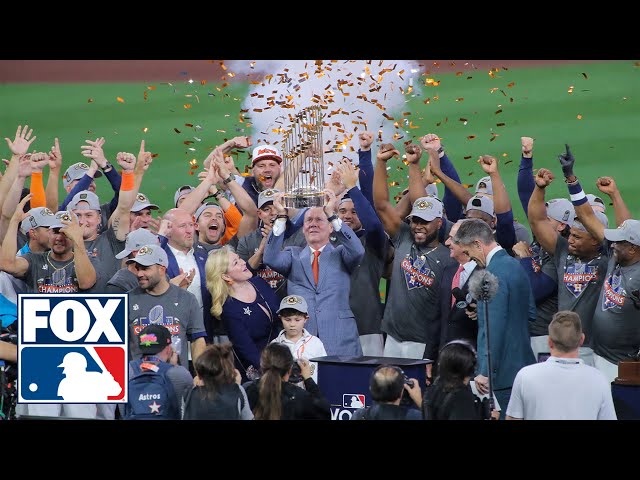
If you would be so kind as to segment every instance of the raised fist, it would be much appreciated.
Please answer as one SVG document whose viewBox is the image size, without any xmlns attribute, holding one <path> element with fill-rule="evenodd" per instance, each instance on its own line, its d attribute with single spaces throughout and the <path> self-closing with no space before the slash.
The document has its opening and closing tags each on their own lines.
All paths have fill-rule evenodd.
<svg viewBox="0 0 640 480">
<path fill-rule="evenodd" d="M 535 177 L 535 181 L 536 185 L 540 188 L 545 188 L 552 183 L 554 177 L 553 173 L 549 170 L 544 168 L 540 168 L 537 173 Z"/>
<path fill-rule="evenodd" d="M 529 137 L 521 137 L 522 153 L 523 157 L 527 158 L 531 158 L 532 156 L 533 144 L 533 138 Z"/>
</svg>

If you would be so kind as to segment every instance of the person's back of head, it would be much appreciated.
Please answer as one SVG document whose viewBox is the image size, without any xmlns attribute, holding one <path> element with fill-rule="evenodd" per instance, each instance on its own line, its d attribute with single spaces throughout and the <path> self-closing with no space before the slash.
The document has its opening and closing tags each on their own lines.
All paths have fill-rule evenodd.
<svg viewBox="0 0 640 480">
<path fill-rule="evenodd" d="M 583 341 L 584 337 L 582 330 L 580 316 L 576 313 L 572 311 L 559 311 L 554 315 L 548 328 L 549 334 L 550 346 L 560 354 L 565 354 L 577 352 Z"/>
<path fill-rule="evenodd" d="M 387 365 L 381 365 L 373 371 L 370 381 L 370 392 L 374 401 L 380 403 L 394 403 L 400 399 L 404 390 L 405 375 L 401 369 L 395 366 Z"/>
<path fill-rule="evenodd" d="M 476 352 L 472 345 L 463 340 L 453 340 L 445 345 L 441 350 L 438 357 L 438 377 L 437 381 L 442 384 L 443 390 L 451 390 L 457 387 L 464 385 L 465 378 L 473 378 L 476 366 L 477 358 Z"/>
<path fill-rule="evenodd" d="M 214 344 L 208 345 L 202 353 L 198 356 L 194 362 L 194 368 L 197 375 L 203 384 L 202 386 L 207 397 L 214 398 L 222 385 L 234 383 L 235 379 L 234 363 L 232 350 L 232 346 L 229 342 L 224 344 Z"/>
<path fill-rule="evenodd" d="M 254 410 L 254 418 L 257 420 L 277 420 L 281 418 L 282 414 L 282 387 L 283 379 L 291 370 L 294 360 L 293 356 L 289 348 L 285 345 L 277 343 L 269 343 L 262 352 L 260 365 L 262 374 L 259 381 L 259 400 L 258 404 Z"/>
</svg>

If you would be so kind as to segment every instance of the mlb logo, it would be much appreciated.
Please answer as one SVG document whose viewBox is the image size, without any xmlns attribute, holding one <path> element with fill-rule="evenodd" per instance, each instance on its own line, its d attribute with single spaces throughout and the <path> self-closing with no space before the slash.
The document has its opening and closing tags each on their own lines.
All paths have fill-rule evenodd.
<svg viewBox="0 0 640 480">
<path fill-rule="evenodd" d="M 18 294 L 19 333 L 18 338 L 18 403 L 127 403 L 128 367 L 128 294 Z"/>
<path fill-rule="evenodd" d="M 343 408 L 365 408 L 366 404 L 365 394 L 343 394 Z"/>
</svg>

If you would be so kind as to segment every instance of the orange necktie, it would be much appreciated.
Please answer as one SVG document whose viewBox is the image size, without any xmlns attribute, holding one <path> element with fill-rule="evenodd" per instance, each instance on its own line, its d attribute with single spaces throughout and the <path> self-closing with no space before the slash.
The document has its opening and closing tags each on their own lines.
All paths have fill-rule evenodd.
<svg viewBox="0 0 640 480">
<path fill-rule="evenodd" d="M 319 275 L 319 264 L 318 259 L 321 253 L 320 251 L 314 251 L 314 257 L 312 263 L 312 269 L 314 277 L 314 280 L 317 286 L 318 283 Z"/>
</svg>

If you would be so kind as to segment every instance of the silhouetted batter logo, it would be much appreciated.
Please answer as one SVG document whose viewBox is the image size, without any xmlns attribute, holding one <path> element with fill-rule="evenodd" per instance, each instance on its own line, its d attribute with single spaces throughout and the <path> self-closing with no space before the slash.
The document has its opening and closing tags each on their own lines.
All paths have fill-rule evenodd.
<svg viewBox="0 0 640 480">
<path fill-rule="evenodd" d="M 121 403 L 127 401 L 128 331 L 128 319 L 127 294 L 88 294 L 76 295 L 54 294 L 20 294 L 18 300 L 19 331 L 18 384 L 18 403 Z"/>
</svg>

